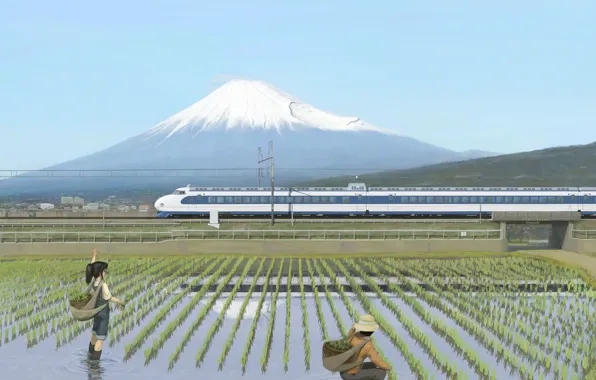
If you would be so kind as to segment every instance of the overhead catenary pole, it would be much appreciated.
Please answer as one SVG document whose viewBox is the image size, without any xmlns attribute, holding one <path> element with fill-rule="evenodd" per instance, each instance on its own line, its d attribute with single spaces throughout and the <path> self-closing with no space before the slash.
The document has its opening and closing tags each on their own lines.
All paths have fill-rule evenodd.
<svg viewBox="0 0 596 380">
<path fill-rule="evenodd" d="M 262 154 L 262 150 L 260 146 L 258 149 L 258 153 L 259 157 L 258 162 L 258 178 L 259 186 L 260 188 L 262 174 L 261 163 L 269 161 L 269 172 L 271 187 L 271 225 L 275 225 L 275 216 L 274 211 L 275 197 L 274 188 L 275 190 L 274 167 L 274 158 L 273 143 L 272 139 L 269 143 L 269 150 L 268 157 L 264 158 Z"/>
</svg>

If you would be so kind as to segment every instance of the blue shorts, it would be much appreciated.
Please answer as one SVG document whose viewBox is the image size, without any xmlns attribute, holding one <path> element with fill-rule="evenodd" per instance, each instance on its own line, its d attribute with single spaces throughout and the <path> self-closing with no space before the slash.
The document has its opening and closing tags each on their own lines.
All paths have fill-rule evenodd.
<svg viewBox="0 0 596 380">
<path fill-rule="evenodd" d="M 98 340 L 106 340 L 108 335 L 109 315 L 110 314 L 101 312 L 94 317 L 92 331 Z"/>
</svg>

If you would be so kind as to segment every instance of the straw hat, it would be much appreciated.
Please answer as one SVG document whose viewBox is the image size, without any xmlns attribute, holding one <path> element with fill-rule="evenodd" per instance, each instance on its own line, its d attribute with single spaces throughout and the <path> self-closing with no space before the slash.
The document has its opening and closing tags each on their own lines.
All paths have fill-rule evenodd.
<svg viewBox="0 0 596 380">
<path fill-rule="evenodd" d="M 362 315 L 357 323 L 354 324 L 354 328 L 358 331 L 369 332 L 373 332 L 378 330 L 379 329 L 379 325 L 377 323 L 375 319 L 372 315 Z"/>
</svg>

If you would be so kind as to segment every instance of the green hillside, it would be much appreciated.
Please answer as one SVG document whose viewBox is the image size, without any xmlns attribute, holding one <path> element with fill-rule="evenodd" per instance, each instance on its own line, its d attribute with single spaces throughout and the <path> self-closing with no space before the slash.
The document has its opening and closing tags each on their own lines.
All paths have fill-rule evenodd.
<svg viewBox="0 0 596 380">
<path fill-rule="evenodd" d="M 573 186 L 596 187 L 596 142 L 591 144 L 551 148 L 527 152 L 425 166 L 406 170 L 386 171 L 358 176 L 359 180 L 370 186 L 461 186 L 467 187 L 480 186 L 487 187 L 496 186 L 500 187 L 509 186 Z M 343 176 L 310 181 L 300 185 L 305 186 L 346 186 L 348 182 L 354 182 L 354 177 Z"/>
</svg>

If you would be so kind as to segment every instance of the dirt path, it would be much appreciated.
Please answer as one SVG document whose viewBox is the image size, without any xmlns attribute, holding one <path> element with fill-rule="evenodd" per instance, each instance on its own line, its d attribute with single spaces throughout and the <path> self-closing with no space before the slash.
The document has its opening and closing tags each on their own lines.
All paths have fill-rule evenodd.
<svg viewBox="0 0 596 380">
<path fill-rule="evenodd" d="M 534 256 L 538 256 L 559 261 L 563 263 L 582 268 L 592 275 L 596 280 L 596 257 L 589 256 L 572 252 L 560 250 L 531 250 L 526 251 L 519 251 L 522 253 Z"/>
</svg>

